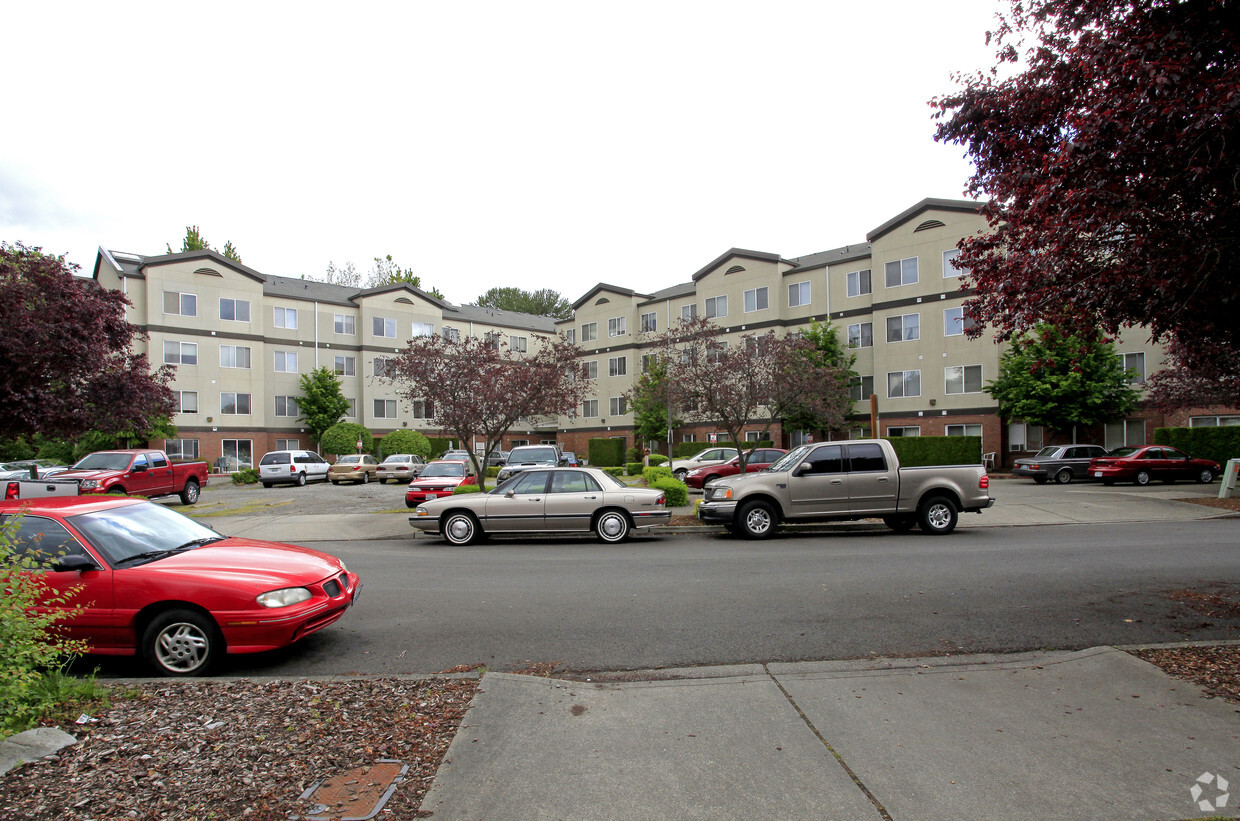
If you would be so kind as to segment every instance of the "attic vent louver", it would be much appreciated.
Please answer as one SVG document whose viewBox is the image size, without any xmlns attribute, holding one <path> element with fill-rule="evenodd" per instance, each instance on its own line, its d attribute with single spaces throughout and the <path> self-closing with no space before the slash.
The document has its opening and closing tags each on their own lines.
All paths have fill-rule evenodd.
<svg viewBox="0 0 1240 821">
<path fill-rule="evenodd" d="M 600 305 L 609 303 L 609 299 L 603 297 L 599 299 L 593 304 Z"/>
<path fill-rule="evenodd" d="M 394 300 L 397 303 L 409 304 L 413 304 L 412 300 L 406 297 L 399 297 Z"/>
<path fill-rule="evenodd" d="M 728 269 L 725 273 L 725 275 L 743 272 L 746 270 L 743 266 L 735 265 Z"/>
<path fill-rule="evenodd" d="M 218 271 L 212 268 L 206 267 L 195 269 L 194 273 L 199 274 L 220 277 L 223 275 Z"/>
<path fill-rule="evenodd" d="M 914 229 L 914 233 L 935 228 L 945 227 L 945 224 L 941 221 L 937 219 L 931 219 L 923 222 Z"/>
</svg>

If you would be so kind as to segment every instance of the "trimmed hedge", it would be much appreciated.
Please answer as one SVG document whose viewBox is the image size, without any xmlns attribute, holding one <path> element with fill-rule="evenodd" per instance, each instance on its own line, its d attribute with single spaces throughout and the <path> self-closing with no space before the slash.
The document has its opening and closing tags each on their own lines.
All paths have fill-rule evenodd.
<svg viewBox="0 0 1240 821">
<path fill-rule="evenodd" d="M 642 473 L 644 466 L 642 462 L 638 461 L 625 462 L 625 474 L 629 476 L 634 476 L 639 475 Z"/>
<path fill-rule="evenodd" d="M 460 495 L 472 493 L 477 493 L 481 492 L 481 486 L 474 484 L 469 485 L 459 485 L 453 490 L 453 495 Z"/>
<path fill-rule="evenodd" d="M 451 443 L 456 440 L 447 438 L 437 437 L 428 437 L 430 448 L 430 458 L 436 458 L 451 447 Z"/>
<path fill-rule="evenodd" d="M 623 466 L 626 447 L 624 439 L 589 439 L 588 444 L 588 464 L 595 467 L 616 467 Z"/>
<path fill-rule="evenodd" d="M 1152 444 L 1174 447 L 1193 457 L 1213 460 L 1224 467 L 1229 459 L 1240 458 L 1240 426 L 1223 426 L 1219 427 L 1161 428 L 1155 429 Z"/>
<path fill-rule="evenodd" d="M 619 478 L 623 475 L 624 469 L 620 467 L 609 466 L 600 468 L 605 472 L 614 477 Z"/>
<path fill-rule="evenodd" d="M 673 474 L 670 467 L 658 466 L 650 466 L 641 471 L 641 472 L 648 486 L 653 487 L 658 480 L 666 478 L 673 478 Z"/>
<path fill-rule="evenodd" d="M 981 437 L 972 436 L 956 437 L 934 436 L 922 437 L 895 437 L 887 438 L 895 451 L 901 467 L 953 465 L 973 465 L 982 463 L 982 450 Z"/>
<path fill-rule="evenodd" d="M 235 484 L 253 484 L 259 482 L 260 477 L 259 470 L 252 468 L 247 468 L 238 471 L 231 474 L 231 481 Z"/>
<path fill-rule="evenodd" d="M 671 478 L 661 478 L 649 486 L 655 489 L 663 491 L 666 497 L 666 503 L 668 507 L 676 507 L 688 505 L 688 489 L 686 484 Z"/>
<path fill-rule="evenodd" d="M 660 454 L 650 454 L 647 461 L 650 466 L 656 466 L 664 464 L 669 461 L 667 457 Z"/>
</svg>

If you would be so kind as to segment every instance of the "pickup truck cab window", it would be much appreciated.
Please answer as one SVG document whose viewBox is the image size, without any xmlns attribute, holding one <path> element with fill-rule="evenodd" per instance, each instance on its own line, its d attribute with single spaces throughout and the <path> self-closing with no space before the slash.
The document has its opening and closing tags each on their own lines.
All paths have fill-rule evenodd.
<svg viewBox="0 0 1240 821">
<path fill-rule="evenodd" d="M 887 465 L 881 447 L 875 444 L 851 444 L 849 448 L 850 472 L 860 472 L 887 471 Z"/>
<path fill-rule="evenodd" d="M 806 467 L 802 469 L 802 475 L 813 474 L 835 474 L 844 472 L 843 446 L 838 445 L 819 446 L 811 453 L 805 462 Z"/>
</svg>

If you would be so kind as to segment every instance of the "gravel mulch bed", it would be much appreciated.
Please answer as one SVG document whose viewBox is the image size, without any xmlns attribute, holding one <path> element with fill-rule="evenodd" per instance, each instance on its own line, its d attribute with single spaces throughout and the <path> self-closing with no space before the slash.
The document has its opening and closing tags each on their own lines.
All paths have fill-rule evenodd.
<svg viewBox="0 0 1240 821">
<path fill-rule="evenodd" d="M 478 684 L 476 677 L 420 680 L 284 681 L 217 680 L 163 681 L 113 687 L 112 704 L 92 724 L 63 726 L 81 742 L 48 759 L 28 763 L 0 777 L 0 818 L 30 821 L 80 819 L 249 819 L 253 821 L 288 821 L 292 815 L 304 815 L 315 806 L 299 797 L 317 782 L 392 758 L 410 768 L 386 804 L 379 818 L 423 818 L 418 810 Z"/>
</svg>

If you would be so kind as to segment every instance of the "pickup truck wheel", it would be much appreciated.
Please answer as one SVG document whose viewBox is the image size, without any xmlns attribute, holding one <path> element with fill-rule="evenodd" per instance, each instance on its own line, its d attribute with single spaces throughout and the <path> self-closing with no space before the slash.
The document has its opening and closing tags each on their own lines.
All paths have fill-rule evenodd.
<svg viewBox="0 0 1240 821">
<path fill-rule="evenodd" d="M 211 619 L 193 610 L 175 609 L 160 614 L 149 624 L 143 634 L 142 651 L 147 660 L 160 674 L 170 676 L 205 675 L 223 649 L 223 641 L 215 624 Z"/>
<path fill-rule="evenodd" d="M 924 501 L 919 509 L 918 522 L 920 529 L 924 532 L 934 535 L 945 535 L 953 532 L 958 520 L 958 513 L 955 506 L 948 498 L 941 496 L 934 496 Z"/>
<path fill-rule="evenodd" d="M 737 518 L 741 534 L 748 539 L 765 539 L 773 535 L 777 522 L 777 518 L 774 510 L 767 502 L 757 501 L 743 505 L 738 511 Z"/>
<path fill-rule="evenodd" d="M 1144 470 L 1139 470 L 1134 477 L 1135 484 L 1142 486 L 1148 485 L 1151 479 L 1151 476 L 1149 472 Z"/>
<path fill-rule="evenodd" d="M 883 523 L 893 531 L 897 533 L 905 533 L 911 530 L 917 523 L 917 517 L 913 515 L 905 514 L 882 516 Z"/>
<path fill-rule="evenodd" d="M 200 496 L 200 488 L 198 482 L 193 479 L 189 479 L 186 483 L 179 497 L 183 505 L 194 505 Z"/>
<path fill-rule="evenodd" d="M 599 540 L 606 543 L 618 543 L 624 541 L 628 536 L 631 526 L 627 516 L 622 512 L 615 510 L 607 510 L 600 514 L 595 523 L 595 531 Z"/>
</svg>

